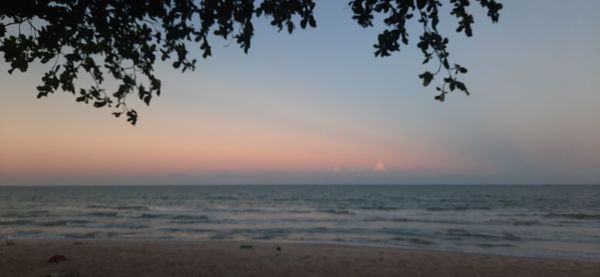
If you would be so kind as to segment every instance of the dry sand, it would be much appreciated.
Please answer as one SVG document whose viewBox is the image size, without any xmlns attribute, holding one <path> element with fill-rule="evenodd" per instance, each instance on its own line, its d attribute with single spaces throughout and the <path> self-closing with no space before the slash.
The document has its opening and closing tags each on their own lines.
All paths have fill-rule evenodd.
<svg viewBox="0 0 600 277">
<path fill-rule="evenodd" d="M 279 244 L 248 242 L 157 241 L 92 241 L 52 240 L 18 240 L 12 245 L 0 244 L 0 277 L 43 276 L 85 277 L 90 276 L 112 277 L 127 276 L 302 276 L 409 276 L 512 276 L 548 277 L 555 276 L 581 276 L 600 277 L 600 262 L 588 262 L 506 257 L 444 252 L 417 251 L 387 248 L 300 244 Z M 56 254 L 64 256 L 69 260 L 57 263 L 48 263 L 49 258 Z M 277 246 L 281 246 L 281 251 L 277 251 Z"/>
</svg>

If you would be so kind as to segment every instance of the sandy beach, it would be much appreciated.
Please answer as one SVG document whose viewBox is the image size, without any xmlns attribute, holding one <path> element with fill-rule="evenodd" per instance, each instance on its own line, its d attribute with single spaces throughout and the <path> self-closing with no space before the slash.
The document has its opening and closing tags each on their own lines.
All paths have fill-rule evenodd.
<svg viewBox="0 0 600 277">
<path fill-rule="evenodd" d="M 600 276 L 600 262 L 522 258 L 443 252 L 405 250 L 401 249 L 334 245 L 282 244 L 247 242 L 180 241 L 110 241 L 92 240 L 88 241 L 64 240 L 18 240 L 0 245 L 0 277 L 38 276 L 172 276 L 541 276 L 586 276 L 595 277 Z M 63 255 L 68 260 L 52 263 L 48 260 L 55 255 Z"/>
</svg>

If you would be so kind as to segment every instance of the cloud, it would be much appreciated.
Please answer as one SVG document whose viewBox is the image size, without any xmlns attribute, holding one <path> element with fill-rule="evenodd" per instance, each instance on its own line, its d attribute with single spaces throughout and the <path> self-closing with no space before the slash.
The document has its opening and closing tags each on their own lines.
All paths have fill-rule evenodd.
<svg viewBox="0 0 600 277">
<path fill-rule="evenodd" d="M 386 168 L 383 162 L 380 161 L 378 162 L 373 166 L 373 170 L 378 172 L 382 172 L 386 171 Z"/>
</svg>

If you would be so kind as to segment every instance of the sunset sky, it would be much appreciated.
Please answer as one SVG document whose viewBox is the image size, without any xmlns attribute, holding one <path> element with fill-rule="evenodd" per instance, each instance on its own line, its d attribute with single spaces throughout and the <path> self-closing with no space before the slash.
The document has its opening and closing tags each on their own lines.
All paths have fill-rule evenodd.
<svg viewBox="0 0 600 277">
<path fill-rule="evenodd" d="M 75 97 L 61 91 L 38 101 L 35 88 L 47 66 L 35 65 L 26 73 L 8 74 L 5 61 L 0 62 L 0 185 L 87 184 L 315 184 L 530 183 L 600 183 L 600 1 L 504 1 L 499 24 L 492 24 L 479 7 L 472 7 L 476 14 L 473 38 L 454 33 L 457 20 L 444 14 L 441 28 L 450 34 L 451 58 L 470 70 L 463 78 L 473 95 L 452 93 L 444 104 L 434 100 L 434 88 L 423 88 L 417 76 L 428 67 L 421 66 L 422 55 L 415 45 L 419 31 L 416 21 L 412 26 L 411 44 L 392 57 L 375 59 L 372 46 L 382 26 L 364 30 L 353 21 L 344 1 L 318 1 L 316 9 L 317 28 L 288 34 L 278 32 L 263 19 L 256 20 L 256 33 L 248 56 L 228 41 L 213 39 L 213 57 L 198 62 L 196 71 L 183 73 L 170 68 L 170 62 L 157 65 L 157 74 L 162 81 L 163 94 L 148 107 L 136 100 L 131 102 L 141 115 L 136 127 L 111 116 L 109 109 L 98 109 L 75 102 Z"/>
</svg>

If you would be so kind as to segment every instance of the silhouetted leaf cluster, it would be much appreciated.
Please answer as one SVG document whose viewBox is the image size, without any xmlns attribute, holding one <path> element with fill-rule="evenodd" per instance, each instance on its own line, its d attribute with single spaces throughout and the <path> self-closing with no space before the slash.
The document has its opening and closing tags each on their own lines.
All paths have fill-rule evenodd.
<svg viewBox="0 0 600 277">
<path fill-rule="evenodd" d="M 0 8 L 0 51 L 4 53 L 5 61 L 10 65 L 9 74 L 16 69 L 25 72 L 32 62 L 51 63 L 50 69 L 42 76 L 42 85 L 38 86 L 38 98 L 47 96 L 60 89 L 75 94 L 77 102 L 90 103 L 96 108 L 113 107 L 118 110 L 112 113 L 116 118 L 124 114 L 129 123 L 136 125 L 138 113 L 127 106 L 127 97 L 133 94 L 149 106 L 153 97 L 161 93 L 161 82 L 154 74 L 154 65 L 158 59 L 172 61 L 172 66 L 184 72 L 189 69 L 194 71 L 197 60 L 189 55 L 190 46 L 199 47 L 204 59 L 212 55 L 212 49 L 208 38 L 215 36 L 233 40 L 247 53 L 254 33 L 253 18 L 266 17 L 275 28 L 292 33 L 298 24 L 303 28 L 317 26 L 314 16 L 315 0 L 85 0 L 56 0 L 52 1 L 20 0 L 3 3 Z M 468 93 L 464 84 L 455 78 L 460 73 L 466 73 L 467 69 L 457 64 L 450 66 L 447 49 L 448 39 L 439 34 L 437 27 L 439 21 L 438 10 L 442 5 L 443 0 L 354 0 L 349 3 L 357 23 L 364 27 L 373 26 L 374 14 L 385 15 L 384 23 L 387 28 L 378 36 L 374 55 L 384 57 L 399 51 L 401 44 L 408 44 L 409 35 L 405 27 L 407 21 L 415 16 L 424 27 L 418 45 L 425 57 L 424 64 L 435 58 L 439 63 L 438 71 L 419 74 L 424 86 L 428 86 L 443 67 L 448 74 L 442 86 L 437 88 L 440 94 L 435 98 L 443 102 L 446 92 L 457 89 Z M 470 0 L 448 0 L 453 7 L 451 13 L 459 19 L 458 31 L 471 37 L 473 18 L 465 9 L 469 6 Z M 496 23 L 502 5 L 492 0 L 475 0 L 488 10 L 488 15 Z M 75 82 L 82 74 L 86 74 L 94 81 L 90 87 L 76 88 Z M 116 80 L 118 84 L 116 91 L 107 92 L 103 87 L 106 76 Z"/>
<path fill-rule="evenodd" d="M 349 4 L 353 12 L 353 18 L 360 25 L 364 27 L 371 27 L 376 14 L 382 14 L 384 18 L 383 22 L 387 28 L 378 35 L 377 42 L 374 46 L 376 58 L 389 56 L 394 52 L 399 52 L 402 44 L 407 45 L 409 41 L 409 34 L 406 27 L 409 20 L 417 18 L 423 29 L 422 33 L 417 44 L 424 56 L 423 65 L 433 60 L 438 61 L 438 67 L 434 72 L 426 71 L 418 76 L 422 79 L 423 86 L 428 86 L 440 72 L 445 71 L 446 75 L 441 86 L 435 87 L 439 93 L 434 99 L 444 101 L 447 93 L 456 89 L 462 91 L 468 95 L 469 93 L 464 83 L 457 79 L 457 75 L 466 73 L 468 69 L 458 64 L 451 65 L 447 48 L 449 39 L 438 32 L 438 25 L 440 21 L 439 10 L 443 1 L 437 0 L 394 1 L 390 0 L 354 0 Z M 472 25 L 474 21 L 472 14 L 466 11 L 472 0 L 449 0 L 452 7 L 451 14 L 459 19 L 457 32 L 463 32 L 468 36 L 472 36 Z M 499 11 L 503 5 L 493 0 L 474 0 L 488 11 L 487 15 L 496 23 L 499 17 Z"/>
</svg>

